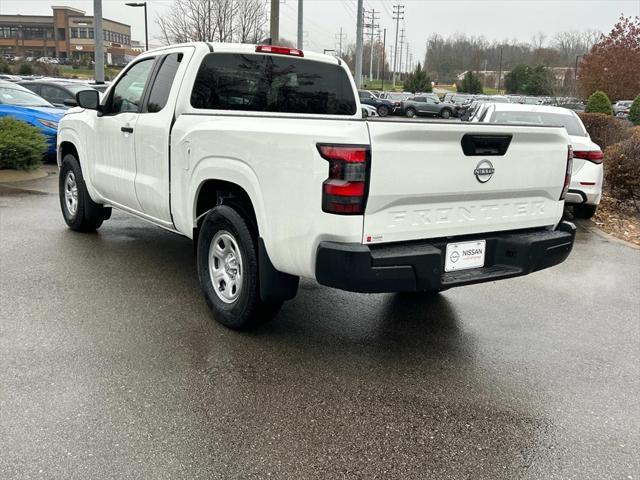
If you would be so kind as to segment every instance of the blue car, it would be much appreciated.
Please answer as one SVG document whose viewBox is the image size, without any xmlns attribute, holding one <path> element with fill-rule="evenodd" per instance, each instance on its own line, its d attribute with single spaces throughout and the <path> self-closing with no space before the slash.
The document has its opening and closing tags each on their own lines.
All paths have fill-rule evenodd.
<svg viewBox="0 0 640 480">
<path fill-rule="evenodd" d="M 36 127 L 47 137 L 48 147 L 47 156 L 55 156 L 56 152 L 56 143 L 58 123 L 66 111 L 60 108 L 56 108 L 44 99 L 25 88 L 13 83 L 0 81 L 0 118 L 10 116 Z"/>
</svg>

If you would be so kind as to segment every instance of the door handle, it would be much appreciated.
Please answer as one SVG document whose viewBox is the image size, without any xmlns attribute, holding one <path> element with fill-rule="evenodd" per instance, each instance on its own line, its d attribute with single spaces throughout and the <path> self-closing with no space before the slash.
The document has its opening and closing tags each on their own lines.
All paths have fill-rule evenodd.
<svg viewBox="0 0 640 480">
<path fill-rule="evenodd" d="M 121 127 L 121 131 L 127 133 L 133 133 L 133 131 L 134 131 L 132 127 Z"/>
</svg>

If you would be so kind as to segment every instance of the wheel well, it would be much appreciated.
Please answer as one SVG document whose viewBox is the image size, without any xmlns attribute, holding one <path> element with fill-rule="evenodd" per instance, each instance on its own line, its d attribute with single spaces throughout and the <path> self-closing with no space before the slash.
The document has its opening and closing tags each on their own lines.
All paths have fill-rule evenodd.
<svg viewBox="0 0 640 480">
<path fill-rule="evenodd" d="M 197 224 L 195 230 L 199 230 L 202 219 L 198 218 L 209 210 L 219 205 L 225 205 L 232 206 L 248 220 L 256 235 L 259 233 L 257 221 L 254 208 L 249 196 L 243 188 L 236 184 L 220 180 L 208 180 L 201 185 L 196 202 L 196 212 Z"/>
<path fill-rule="evenodd" d="M 60 148 L 60 159 L 62 160 L 66 154 L 73 154 L 79 161 L 79 156 L 76 148 L 74 144 L 66 141 L 61 143 Z"/>
</svg>

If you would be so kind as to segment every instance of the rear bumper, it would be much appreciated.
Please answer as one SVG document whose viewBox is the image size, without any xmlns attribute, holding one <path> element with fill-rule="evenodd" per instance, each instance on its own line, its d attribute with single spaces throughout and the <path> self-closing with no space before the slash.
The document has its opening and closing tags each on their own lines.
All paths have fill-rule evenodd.
<svg viewBox="0 0 640 480">
<path fill-rule="evenodd" d="M 355 292 L 374 293 L 439 290 L 452 287 L 497 280 L 524 275 L 556 265 L 564 261 L 571 252 L 575 237 L 575 226 L 568 222 L 562 222 L 555 231 L 545 230 L 491 234 L 484 236 L 459 237 L 455 239 L 445 239 L 376 246 L 323 242 L 319 245 L 316 260 L 316 279 L 322 285 Z M 485 267 L 444 273 L 444 254 L 447 243 L 475 239 L 486 239 Z"/>
</svg>

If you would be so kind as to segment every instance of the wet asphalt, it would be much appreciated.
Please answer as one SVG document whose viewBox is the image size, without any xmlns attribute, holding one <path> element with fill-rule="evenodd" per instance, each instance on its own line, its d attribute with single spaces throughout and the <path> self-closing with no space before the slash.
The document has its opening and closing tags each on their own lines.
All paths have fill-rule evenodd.
<svg viewBox="0 0 640 480">
<path fill-rule="evenodd" d="M 527 277 L 451 290 L 439 295 L 359 295 L 321 287 L 313 281 L 302 281 L 297 299 L 287 303 L 274 321 L 250 333 L 231 332 L 213 321 L 198 288 L 192 244 L 188 240 L 116 212 L 97 234 L 76 234 L 66 228 L 59 211 L 55 176 L 14 188 L 0 187 L 0 479 L 237 479 L 268 478 L 299 479 L 640 479 L 640 251 L 598 234 L 588 222 L 580 224 L 575 250 L 565 264 Z"/>
</svg>

